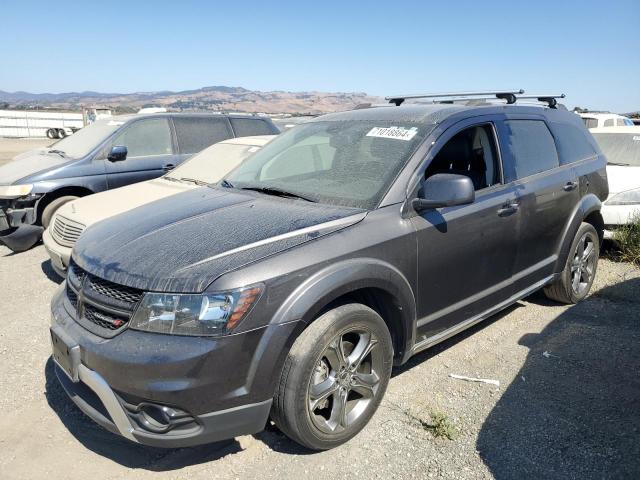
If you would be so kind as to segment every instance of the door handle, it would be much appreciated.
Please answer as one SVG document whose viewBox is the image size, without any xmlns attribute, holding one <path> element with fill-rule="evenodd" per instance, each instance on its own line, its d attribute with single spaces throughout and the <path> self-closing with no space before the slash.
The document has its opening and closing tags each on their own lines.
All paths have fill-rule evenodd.
<svg viewBox="0 0 640 480">
<path fill-rule="evenodd" d="M 173 164 L 167 164 L 162 167 L 164 171 L 169 171 L 175 168 L 175 165 Z"/>
<path fill-rule="evenodd" d="M 568 182 L 563 186 L 563 190 L 569 192 L 567 191 L 571 191 L 577 188 L 578 186 L 578 182 L 576 181 L 571 181 L 573 182 Z"/>
<path fill-rule="evenodd" d="M 515 213 L 519 210 L 519 204 L 516 202 L 509 202 L 502 206 L 497 212 L 499 216 L 503 217 L 511 215 Z"/>
</svg>

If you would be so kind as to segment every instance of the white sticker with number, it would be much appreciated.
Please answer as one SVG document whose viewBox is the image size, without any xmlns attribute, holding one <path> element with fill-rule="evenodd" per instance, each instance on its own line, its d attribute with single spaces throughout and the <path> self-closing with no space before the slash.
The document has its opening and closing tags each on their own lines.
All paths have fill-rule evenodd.
<svg viewBox="0 0 640 480">
<path fill-rule="evenodd" d="M 370 130 L 365 136 L 372 137 L 395 139 L 400 140 L 407 141 L 411 140 L 417 133 L 417 127 L 408 128 L 392 126 L 390 127 L 375 127 Z"/>
</svg>

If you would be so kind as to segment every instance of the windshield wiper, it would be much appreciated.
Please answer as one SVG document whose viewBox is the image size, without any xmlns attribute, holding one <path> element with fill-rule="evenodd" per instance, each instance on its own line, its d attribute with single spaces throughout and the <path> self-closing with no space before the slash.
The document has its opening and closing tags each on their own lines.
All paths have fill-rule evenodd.
<svg viewBox="0 0 640 480">
<path fill-rule="evenodd" d="M 630 164 L 628 163 L 616 162 L 608 161 L 607 163 L 608 165 L 621 166 L 630 166 Z"/>
<path fill-rule="evenodd" d="M 283 197 L 295 198 L 303 200 L 310 202 L 317 203 L 317 200 L 301 195 L 296 193 L 273 187 L 251 186 L 245 186 L 241 187 L 238 187 L 242 190 L 249 190 L 270 195 L 278 196 Z"/>
<path fill-rule="evenodd" d="M 64 158 L 66 157 L 66 155 L 64 151 L 53 149 L 49 150 L 48 149 L 48 153 L 54 153 L 59 155 Z"/>
<path fill-rule="evenodd" d="M 221 186 L 225 188 L 234 188 L 234 186 L 231 182 L 226 179 L 223 179 L 220 183 Z"/>
</svg>

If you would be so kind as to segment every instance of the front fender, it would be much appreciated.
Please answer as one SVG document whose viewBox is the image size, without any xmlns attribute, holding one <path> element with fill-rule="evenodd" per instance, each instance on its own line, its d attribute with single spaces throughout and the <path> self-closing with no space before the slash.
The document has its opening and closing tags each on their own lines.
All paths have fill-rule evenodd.
<svg viewBox="0 0 640 480">
<path fill-rule="evenodd" d="M 395 325 L 396 331 L 399 335 L 396 356 L 402 362 L 406 360 L 415 340 L 416 303 L 410 283 L 402 273 L 391 264 L 372 258 L 356 258 L 342 261 L 331 265 L 317 272 L 295 289 L 281 305 L 272 319 L 272 323 L 284 323 L 301 320 L 306 324 L 311 323 L 328 304 L 342 296 L 362 289 L 373 288 L 383 290 L 393 298 L 398 311 L 399 325 Z"/>
</svg>

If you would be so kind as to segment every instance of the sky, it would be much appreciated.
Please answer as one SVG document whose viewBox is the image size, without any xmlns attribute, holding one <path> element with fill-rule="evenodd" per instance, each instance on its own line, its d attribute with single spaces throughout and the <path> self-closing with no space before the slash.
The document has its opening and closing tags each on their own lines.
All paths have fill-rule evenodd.
<svg viewBox="0 0 640 480">
<path fill-rule="evenodd" d="M 372 95 L 523 88 L 529 93 L 567 93 L 566 105 L 623 112 L 640 110 L 640 0 L 577 1 L 567 0 L 520 2 L 515 0 L 449 1 L 294 1 L 164 1 L 48 2 L 0 0 L 0 91 L 59 92 L 75 91 L 126 92 L 193 89 L 213 85 L 240 86 L 255 90 L 367 92 Z"/>
</svg>

